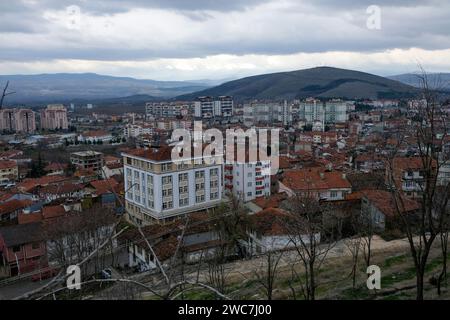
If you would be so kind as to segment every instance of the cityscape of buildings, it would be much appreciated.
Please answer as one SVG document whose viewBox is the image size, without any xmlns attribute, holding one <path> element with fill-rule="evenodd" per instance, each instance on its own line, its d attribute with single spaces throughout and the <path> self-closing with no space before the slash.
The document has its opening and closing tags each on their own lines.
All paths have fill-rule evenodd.
<svg viewBox="0 0 450 320">
<path fill-rule="evenodd" d="M 211 215 L 236 202 L 252 224 L 240 240 L 242 255 L 248 258 L 269 252 L 294 248 L 288 228 L 280 222 L 289 219 L 293 201 L 300 197 L 315 201 L 343 219 L 340 223 L 351 230 L 354 217 L 369 217 L 373 231 L 382 234 L 396 231 L 394 214 L 398 209 L 390 199 L 392 190 L 398 190 L 402 204 L 401 213 L 413 216 L 419 213 L 424 184 L 427 180 L 418 143 L 408 131 L 413 125 L 421 104 L 420 100 L 352 101 L 336 99 L 317 99 L 239 102 L 228 96 L 200 97 L 193 101 L 148 102 L 139 112 L 98 113 L 95 108 L 77 112 L 76 106 L 52 105 L 36 110 L 24 108 L 3 108 L 0 112 L 0 250 L 1 257 L 0 278 L 6 279 L 46 277 L 63 264 L 85 258 L 90 250 L 80 255 L 72 251 L 73 232 L 83 227 L 83 240 L 88 246 L 99 242 L 97 235 L 107 236 L 116 233 L 115 219 L 119 219 L 133 227 L 111 243 L 108 250 L 127 257 L 117 261 L 115 266 L 138 273 L 159 268 L 154 253 L 146 247 L 135 233 L 138 227 L 149 239 L 165 264 L 176 254 L 177 240 L 183 232 L 186 217 L 193 225 L 186 230 L 185 239 L 179 245 L 189 263 L 198 263 L 201 256 L 212 257 L 222 242 L 214 228 L 221 224 Z M 212 162 L 204 155 L 184 161 L 173 160 L 173 151 L 181 152 L 172 137 L 173 130 L 181 129 L 191 132 L 198 123 L 204 131 L 213 128 L 225 135 L 229 128 L 237 131 L 277 129 L 279 133 L 277 171 L 270 173 L 275 163 L 258 158 L 249 161 L 248 154 L 241 160 Z M 440 139 L 436 188 L 445 188 L 450 180 L 450 163 L 446 158 L 450 150 L 450 141 L 444 127 L 436 121 L 436 137 Z M 450 104 L 441 104 L 442 115 L 448 116 Z M 323 241 L 325 235 L 318 232 L 313 235 L 317 242 Z M 260 146 L 258 141 L 245 141 L 244 146 Z M 54 228 L 59 225 L 76 226 L 62 231 Z M 100 215 L 91 222 L 87 215 Z M 224 143 L 224 154 L 229 146 Z"/>
</svg>

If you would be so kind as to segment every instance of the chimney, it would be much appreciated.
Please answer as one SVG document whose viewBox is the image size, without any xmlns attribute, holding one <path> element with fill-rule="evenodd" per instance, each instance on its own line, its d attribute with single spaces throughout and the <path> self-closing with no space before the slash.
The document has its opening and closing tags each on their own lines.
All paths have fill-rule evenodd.
<svg viewBox="0 0 450 320">
<path fill-rule="evenodd" d="M 324 173 L 322 172 L 320 172 L 320 177 L 323 181 L 324 177 Z"/>
<path fill-rule="evenodd" d="M 342 173 L 342 178 L 345 179 L 346 179 L 346 174 L 344 173 Z"/>
</svg>

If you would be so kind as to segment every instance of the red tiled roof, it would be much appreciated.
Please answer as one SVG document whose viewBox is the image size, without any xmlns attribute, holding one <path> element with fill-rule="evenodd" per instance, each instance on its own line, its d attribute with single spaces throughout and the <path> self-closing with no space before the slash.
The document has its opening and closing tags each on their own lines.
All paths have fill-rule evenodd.
<svg viewBox="0 0 450 320">
<path fill-rule="evenodd" d="M 289 215 L 281 209 L 275 208 L 268 208 L 248 217 L 249 218 L 252 226 L 255 231 L 259 234 L 267 236 L 285 235 L 287 232 L 285 225 L 287 219 L 289 219 Z"/>
<path fill-rule="evenodd" d="M 0 161 L 0 169 L 8 169 L 17 167 L 17 163 L 14 161 L 7 160 L 4 160 Z"/>
<path fill-rule="evenodd" d="M 143 158 L 155 161 L 170 161 L 172 158 L 172 147 L 168 146 L 164 146 L 159 148 L 143 149 L 144 148 L 131 150 L 126 152 L 126 154 Z"/>
<path fill-rule="evenodd" d="M 270 208 L 270 207 L 275 208 L 279 207 L 280 202 L 287 199 L 287 195 L 284 193 L 276 193 L 278 194 L 274 194 L 267 198 L 263 197 L 256 198 L 253 202 L 254 203 L 258 206 L 263 209 Z"/>
<path fill-rule="evenodd" d="M 319 190 L 342 188 L 351 188 L 351 184 L 343 176 L 342 172 L 334 171 L 327 171 L 323 168 L 319 167 L 315 167 L 311 168 L 307 168 L 285 172 L 282 183 L 292 190 L 300 191 Z"/>
<path fill-rule="evenodd" d="M 392 217 L 398 214 L 397 206 L 392 193 L 386 191 L 380 190 L 367 190 L 362 192 L 364 197 L 366 198 L 385 215 L 388 217 Z M 405 213 L 413 211 L 418 210 L 420 207 L 419 203 L 415 201 L 402 196 L 397 202 L 399 209 Z"/>
<path fill-rule="evenodd" d="M 110 179 L 104 180 L 98 180 L 90 182 L 90 185 L 96 189 L 97 196 L 98 195 L 114 191 L 117 186 L 119 184 L 115 179 L 111 178 Z"/>
<path fill-rule="evenodd" d="M 63 216 L 66 212 L 63 206 L 59 205 L 55 205 L 57 206 L 47 206 L 42 208 L 42 214 L 44 219 L 48 219 L 58 217 Z"/>
<path fill-rule="evenodd" d="M 17 210 L 25 208 L 29 206 L 33 203 L 31 200 L 17 200 L 15 199 L 10 201 L 0 204 L 0 215 L 2 215 L 17 211 Z"/>
</svg>

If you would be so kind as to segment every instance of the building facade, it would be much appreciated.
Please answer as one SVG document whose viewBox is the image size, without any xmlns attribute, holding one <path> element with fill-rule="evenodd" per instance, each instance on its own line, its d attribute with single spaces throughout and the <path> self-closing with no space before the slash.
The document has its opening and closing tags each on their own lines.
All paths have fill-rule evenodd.
<svg viewBox="0 0 450 320">
<path fill-rule="evenodd" d="M 124 160 L 124 174 L 126 209 L 128 213 L 130 222 L 139 225 L 147 225 L 157 223 L 165 223 L 179 216 L 217 206 L 222 202 L 222 164 L 206 164 L 204 160 L 201 164 L 185 163 L 174 163 L 171 159 L 171 147 L 166 146 L 161 148 L 137 149 L 123 154 Z"/>
<path fill-rule="evenodd" d="M 100 174 L 102 170 L 104 163 L 104 158 L 102 153 L 93 151 L 82 151 L 80 152 L 71 153 L 70 160 L 73 165 L 80 169 L 88 170 L 92 170 Z"/>
<path fill-rule="evenodd" d="M 271 181 L 270 171 L 270 161 L 257 161 L 259 162 L 240 163 L 236 162 L 231 164 L 225 164 L 224 169 L 224 184 L 226 192 L 230 192 L 235 196 L 245 202 L 251 201 L 259 197 L 266 197 L 270 196 L 270 189 Z"/>
<path fill-rule="evenodd" d="M 62 105 L 48 105 L 46 109 L 41 110 L 40 114 L 41 120 L 41 129 L 48 130 L 67 130 L 68 126 L 67 109 Z"/>
<path fill-rule="evenodd" d="M 28 109 L 4 109 L 0 111 L 0 131 L 4 131 L 20 133 L 32 133 L 36 131 L 36 127 L 35 114 L 32 110 Z"/>
</svg>

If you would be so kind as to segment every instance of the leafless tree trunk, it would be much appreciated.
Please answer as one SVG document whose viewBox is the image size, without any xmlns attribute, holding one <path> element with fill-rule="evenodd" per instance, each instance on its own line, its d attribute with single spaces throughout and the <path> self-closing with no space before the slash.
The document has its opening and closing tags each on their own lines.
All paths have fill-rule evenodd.
<svg viewBox="0 0 450 320">
<path fill-rule="evenodd" d="M 254 273 L 255 277 L 257 281 L 261 286 L 268 300 L 273 300 L 273 294 L 275 281 L 277 276 L 279 263 L 282 257 L 283 253 L 282 251 L 274 251 L 266 250 L 261 257 L 261 262 L 259 266 L 255 268 Z"/>
<path fill-rule="evenodd" d="M 443 230 L 443 224 L 446 214 L 449 191 L 449 184 L 443 186 L 438 183 L 438 177 L 441 167 L 448 159 L 443 162 L 441 158 L 444 145 L 444 139 L 447 135 L 446 119 L 442 112 L 435 88 L 430 87 L 426 73 L 422 69 L 422 74 L 419 78 L 422 84 L 422 103 L 416 112 L 415 118 L 407 134 L 415 137 L 421 164 L 421 171 L 422 180 L 417 183 L 420 188 L 420 194 L 418 200 L 421 206 L 415 220 L 405 214 L 405 196 L 403 192 L 401 183 L 395 179 L 396 170 L 393 156 L 387 162 L 388 182 L 399 220 L 408 240 L 416 272 L 416 300 L 424 300 L 424 278 L 430 252 L 436 238 Z M 441 194 L 440 190 L 445 190 Z"/>
<path fill-rule="evenodd" d="M 288 231 L 290 239 L 304 268 L 304 272 L 299 279 L 301 292 L 306 300 L 315 300 L 316 296 L 316 289 L 318 285 L 317 278 L 317 274 L 330 251 L 336 243 L 333 238 L 335 234 L 340 234 L 340 232 L 335 232 L 324 227 L 324 221 L 332 216 L 327 205 L 315 199 L 313 195 L 309 194 L 305 195 L 295 195 L 290 198 L 288 206 L 290 213 L 289 217 L 286 221 L 285 226 Z M 322 242 L 323 238 L 327 240 Z"/>
</svg>

